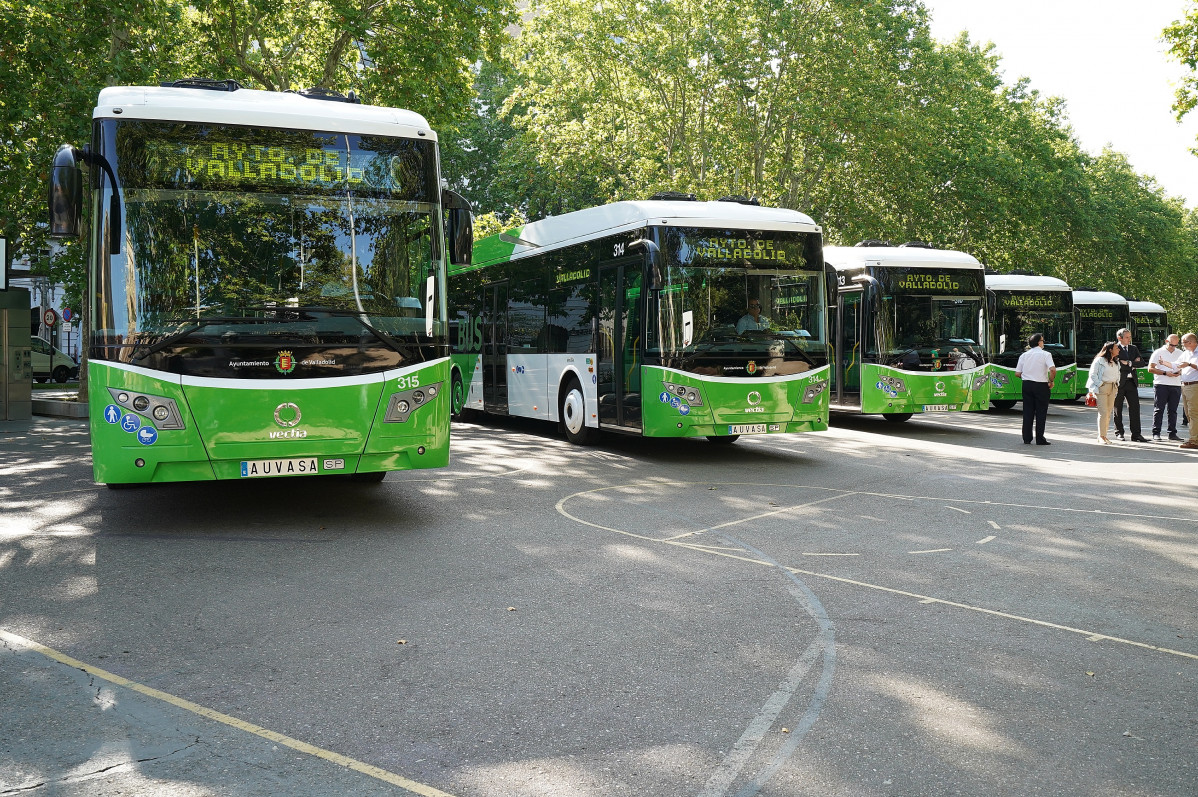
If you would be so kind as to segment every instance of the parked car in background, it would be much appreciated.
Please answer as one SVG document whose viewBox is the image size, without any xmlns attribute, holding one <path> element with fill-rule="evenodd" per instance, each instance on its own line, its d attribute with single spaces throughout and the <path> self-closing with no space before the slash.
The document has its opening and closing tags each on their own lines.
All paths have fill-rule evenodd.
<svg viewBox="0 0 1198 797">
<path fill-rule="evenodd" d="M 33 377 L 35 382 L 44 382 L 50 380 L 60 383 L 64 383 L 71 379 L 78 379 L 79 365 L 73 358 L 52 346 L 46 341 L 39 337 L 32 337 L 31 342 L 31 353 Z"/>
</svg>

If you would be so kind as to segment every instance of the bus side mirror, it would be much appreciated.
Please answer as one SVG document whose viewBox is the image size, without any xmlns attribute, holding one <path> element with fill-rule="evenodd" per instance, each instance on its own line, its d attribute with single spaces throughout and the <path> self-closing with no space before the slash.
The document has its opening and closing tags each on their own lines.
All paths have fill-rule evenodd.
<svg viewBox="0 0 1198 797">
<path fill-rule="evenodd" d="M 79 237 L 80 227 L 82 192 L 82 175 L 76 159 L 76 151 L 73 146 L 65 144 L 60 146 L 54 158 L 50 176 L 49 195 L 50 229 L 50 237 L 63 238 Z"/>
<path fill-rule="evenodd" d="M 446 215 L 445 222 L 445 233 L 449 251 L 449 264 L 454 265 L 469 265 L 472 259 L 473 239 L 473 227 L 470 203 L 457 193 L 443 188 L 441 198 Z"/>
</svg>

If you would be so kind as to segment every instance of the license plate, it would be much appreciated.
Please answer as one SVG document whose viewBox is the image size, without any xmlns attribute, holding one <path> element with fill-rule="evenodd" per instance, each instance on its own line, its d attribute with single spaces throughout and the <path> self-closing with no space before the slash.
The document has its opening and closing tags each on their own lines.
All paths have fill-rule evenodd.
<svg viewBox="0 0 1198 797">
<path fill-rule="evenodd" d="M 769 429 L 767 424 L 744 424 L 740 425 L 728 425 L 728 435 L 761 434 L 768 433 Z"/>
<path fill-rule="evenodd" d="M 294 458 L 241 461 L 241 474 L 242 478 L 285 476 L 290 475 L 310 475 L 319 473 L 318 458 L 310 457 L 306 458 Z"/>
<path fill-rule="evenodd" d="M 923 411 L 926 412 L 949 411 L 957 409 L 957 405 L 947 404 L 938 404 L 934 405 L 923 405 Z"/>
</svg>

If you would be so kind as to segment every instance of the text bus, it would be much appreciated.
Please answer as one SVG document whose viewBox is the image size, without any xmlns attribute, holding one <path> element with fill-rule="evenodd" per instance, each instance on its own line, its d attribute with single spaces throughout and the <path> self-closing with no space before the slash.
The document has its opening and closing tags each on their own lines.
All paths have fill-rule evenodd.
<svg viewBox="0 0 1198 797">
<path fill-rule="evenodd" d="M 1069 400 L 1076 398 L 1074 383 L 1077 369 L 1072 291 L 1068 284 L 1057 278 L 1024 274 L 1000 274 L 986 273 L 988 332 L 986 340 L 992 385 L 990 403 L 1000 409 L 1009 409 L 1022 399 L 1022 380 L 1014 374 L 1018 359 L 1027 347 L 1026 342 L 1029 336 L 1038 332 L 1044 334 L 1044 347 L 1052 356 L 1058 370 L 1050 394 L 1051 399 Z"/>
<path fill-rule="evenodd" d="M 726 443 L 741 435 L 814 431 L 828 428 L 825 298 L 821 229 L 802 213 L 729 201 L 702 202 L 673 199 L 619 202 L 549 218 L 478 241 L 473 266 L 451 269 L 451 320 L 456 326 L 452 376 L 455 409 L 561 422 L 568 439 L 581 444 L 598 429 L 661 437 L 703 436 Z M 751 302 L 760 304 L 759 319 L 750 326 L 745 320 Z"/>
<path fill-rule="evenodd" d="M 330 100 L 327 92 L 278 93 L 241 89 L 235 82 L 191 80 L 161 87 L 104 88 L 94 111 L 91 147 L 61 146 L 54 161 L 50 202 L 54 235 L 78 235 L 82 189 L 79 161 L 91 166 L 88 337 L 91 434 L 95 480 L 109 484 L 349 473 L 364 481 L 379 480 L 389 471 L 447 465 L 449 436 L 449 368 L 445 300 L 447 242 L 442 227 L 443 209 L 450 207 L 452 259 L 469 260 L 469 207 L 440 187 L 436 136 L 421 116 L 408 111 Z"/>
<path fill-rule="evenodd" d="M 961 252 L 935 249 L 915 243 L 892 246 L 882 241 L 869 241 L 850 247 L 825 247 L 825 259 L 838 288 L 832 314 L 835 367 L 831 410 L 883 415 L 888 421 L 906 421 L 915 413 L 984 410 L 989 408 L 990 387 L 983 344 L 985 325 L 983 267 L 974 257 Z"/>
</svg>

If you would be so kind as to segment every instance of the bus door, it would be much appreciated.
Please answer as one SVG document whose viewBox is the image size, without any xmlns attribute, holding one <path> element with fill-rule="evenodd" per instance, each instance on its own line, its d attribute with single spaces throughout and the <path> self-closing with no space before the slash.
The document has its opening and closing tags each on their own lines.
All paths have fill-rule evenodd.
<svg viewBox="0 0 1198 797">
<path fill-rule="evenodd" d="M 838 292 L 835 348 L 837 355 L 837 364 L 834 368 L 835 389 L 833 395 L 834 403 L 842 405 L 861 406 L 860 376 L 863 335 L 862 324 L 863 292 L 860 287 L 841 287 Z"/>
<path fill-rule="evenodd" d="M 610 425 L 641 429 L 640 361 L 639 357 L 642 296 L 642 257 L 633 257 L 599 264 L 599 281 L 597 389 L 600 425 Z"/>
<path fill-rule="evenodd" d="M 508 298 L 508 283 L 502 282 L 484 286 L 482 360 L 484 392 L 484 407 L 486 411 L 499 414 L 508 414 L 507 388 L 507 358 L 509 337 L 507 320 Z"/>
</svg>

